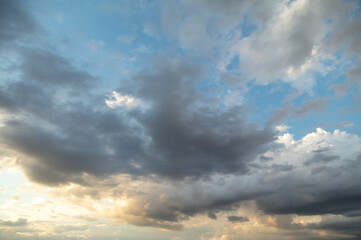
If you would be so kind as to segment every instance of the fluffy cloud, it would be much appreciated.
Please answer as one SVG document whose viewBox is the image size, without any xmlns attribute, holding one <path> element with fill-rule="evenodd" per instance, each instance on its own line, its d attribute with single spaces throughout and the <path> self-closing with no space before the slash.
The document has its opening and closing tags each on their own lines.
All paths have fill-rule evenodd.
<svg viewBox="0 0 361 240">
<path fill-rule="evenodd" d="M 265 2 L 255 1 L 227 1 L 220 3 L 216 1 L 181 1 L 163 5 L 162 25 L 165 34 L 177 40 L 184 50 L 188 50 L 197 54 L 221 56 L 217 64 L 222 75 L 226 70 L 226 66 L 231 63 L 234 57 L 239 58 L 239 64 L 232 71 L 242 74 L 241 82 L 255 80 L 257 84 L 265 85 L 282 80 L 289 83 L 298 90 L 311 92 L 316 83 L 315 74 L 327 74 L 340 64 L 334 54 L 341 49 L 341 57 L 345 60 L 351 60 L 360 54 L 358 27 L 360 19 L 356 13 L 350 18 L 357 7 L 356 1 L 343 2 L 339 1 L 322 2 L 318 1 L 301 0 L 292 2 L 282 1 Z M 349 71 L 350 78 L 354 79 L 359 67 L 356 62 L 353 69 Z"/>
</svg>

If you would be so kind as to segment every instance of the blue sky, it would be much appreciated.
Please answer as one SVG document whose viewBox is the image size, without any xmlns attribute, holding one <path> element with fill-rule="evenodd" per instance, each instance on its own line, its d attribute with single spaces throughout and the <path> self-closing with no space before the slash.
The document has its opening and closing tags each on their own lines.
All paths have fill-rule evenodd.
<svg viewBox="0 0 361 240">
<path fill-rule="evenodd" d="M 47 1 L 43 0 L 25 1 L 1 0 L 0 5 L 0 208 L 0 238 L 9 239 L 185 239 L 229 240 L 234 239 L 356 239 L 361 237 L 360 195 L 361 137 L 360 119 L 361 33 L 360 1 L 319 0 L 271 1 L 208 0 L 132 1 Z"/>
</svg>

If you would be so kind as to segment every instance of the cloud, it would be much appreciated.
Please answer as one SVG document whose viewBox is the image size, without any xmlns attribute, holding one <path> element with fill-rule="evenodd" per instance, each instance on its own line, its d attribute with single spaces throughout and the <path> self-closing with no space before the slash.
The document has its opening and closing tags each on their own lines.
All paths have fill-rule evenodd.
<svg viewBox="0 0 361 240">
<path fill-rule="evenodd" d="M 234 107 L 222 112 L 209 106 L 206 97 L 195 92 L 194 85 L 200 75 L 201 70 L 181 59 L 176 60 L 173 65 L 163 65 L 169 58 L 154 61 L 155 65 L 151 73 L 146 70 L 133 77 L 129 82 L 136 82 L 136 89 L 123 89 L 126 95 L 131 94 L 141 101 L 149 103 L 150 107 L 147 111 L 139 111 L 135 109 L 124 116 L 111 110 L 98 110 L 92 106 L 84 105 L 83 99 L 74 99 L 72 106 L 66 106 L 56 98 L 51 91 L 45 92 L 41 85 L 46 79 L 42 76 L 49 76 L 48 82 L 57 84 L 57 78 L 61 79 L 71 65 L 63 64 L 64 68 L 58 72 L 50 68 L 43 68 L 44 73 L 37 75 L 40 79 L 32 83 L 25 81 L 9 84 L 3 94 L 8 101 L 7 106 L 25 113 L 25 118 L 6 122 L 2 132 L 2 140 L 4 145 L 23 156 L 21 162 L 26 172 L 33 179 L 46 184 L 73 181 L 81 172 L 99 175 L 117 173 L 125 173 L 146 175 L 153 174 L 175 179 L 179 179 L 190 176 L 201 177 L 215 172 L 226 173 L 247 173 L 247 164 L 254 156 L 265 151 L 274 138 L 275 132 L 269 128 L 259 130 L 256 124 L 246 123 L 243 119 L 244 111 L 239 107 Z M 68 83 L 79 80 L 79 74 L 68 74 Z M 23 79 L 33 78 L 34 73 L 25 69 Z M 47 124 L 36 126 L 31 117 L 35 117 Z M 32 64 L 42 64 L 41 60 Z M 97 159 L 102 159 L 101 164 Z"/>
<path fill-rule="evenodd" d="M 0 226 L 7 227 L 19 227 L 26 226 L 28 223 L 27 219 L 23 218 L 20 218 L 15 221 L 6 221 L 0 220 Z"/>
<path fill-rule="evenodd" d="M 29 180 L 51 187 L 49 193 L 119 222 L 172 230 L 184 230 L 187 221 L 198 215 L 231 222 L 244 222 L 252 220 L 252 216 L 244 217 L 237 211 L 245 201 L 254 203 L 261 215 L 277 215 L 276 224 L 279 228 L 299 229 L 301 224 L 291 223 L 291 215 L 299 216 L 332 215 L 344 218 L 339 224 L 340 232 L 356 236 L 360 234 L 342 224 L 347 221 L 355 230 L 359 225 L 361 188 L 360 181 L 361 137 L 337 130 L 331 133 L 319 128 L 296 141 L 289 133 L 280 134 L 288 130 L 283 123 L 288 116 L 302 117 L 306 114 L 324 112 L 328 99 L 317 97 L 305 102 L 297 109 L 290 103 L 274 111 L 265 121 L 265 127 L 249 120 L 250 113 L 245 106 L 243 89 L 234 89 L 223 99 L 213 97 L 205 90 L 199 90 L 207 76 L 205 66 L 184 54 L 152 56 L 130 76 L 122 78 L 117 89 L 105 90 L 97 88 L 102 79 L 76 65 L 74 61 L 63 54 L 39 44 L 21 44 L 26 38 L 35 43 L 37 39 L 34 33 L 39 27 L 18 2 L 2 2 L 0 47 L 14 53 L 19 61 L 13 66 L 10 58 L 3 69 L 17 76 L 2 82 L 0 90 L 0 105 L 7 118 L 1 122 L 0 145 L 5 155 L 16 156 L 16 166 L 22 169 Z M 204 2 L 185 1 L 175 5 L 164 3 L 162 11 L 162 31 L 179 41 L 181 48 L 204 53 L 219 43 L 212 38 L 226 39 L 229 33 L 230 45 L 238 43 L 227 53 L 239 56 L 241 63 L 237 68 L 244 70 L 245 74 L 239 75 L 232 71 L 214 74 L 232 87 L 246 87 L 247 80 L 254 79 L 257 84 L 267 84 L 282 77 L 298 90 L 284 99 L 289 102 L 300 96 L 300 92 L 313 86 L 312 71 L 322 71 L 323 65 L 319 62 L 332 51 L 319 48 L 328 32 L 328 26 L 333 30 L 334 24 L 341 24 L 353 3 L 322 3 L 307 1 L 292 1 L 287 6 L 282 3 L 248 4 L 237 1 L 211 1 L 204 6 Z M 240 17 L 245 9 L 249 9 L 250 17 L 259 25 L 250 35 L 242 37 L 231 30 L 240 24 Z M 317 224 L 306 225 L 311 229 L 338 231 L 336 222 L 322 221 Z M 59 225 L 58 231 L 86 230 L 87 226 Z M 16 221 L 0 221 L 1 226 L 27 225 L 27 220 L 20 218 Z M 200 3 L 205 7 L 185 15 L 177 7 L 191 8 Z M 104 42 L 93 40 L 88 44 L 94 51 L 105 46 Z M 353 80 L 359 71 L 356 67 L 347 73 Z M 352 40 L 348 48 L 357 50 L 358 44 Z M 338 19 L 327 25 L 326 21 L 331 15 Z M 217 23 L 212 31 L 207 30 L 212 21 Z M 122 35 L 121 41 L 131 41 Z M 357 28 L 351 20 L 351 29 Z M 144 53 L 144 46 L 137 51 Z M 341 86 L 334 85 L 337 92 Z"/>
<path fill-rule="evenodd" d="M 342 97 L 346 95 L 347 93 L 347 85 L 343 84 L 335 84 L 331 86 L 330 85 L 330 89 L 333 89 L 335 91 L 336 95 Z"/>
<path fill-rule="evenodd" d="M 305 103 L 298 109 L 297 110 L 295 114 L 297 115 L 295 116 L 303 116 L 307 114 L 308 113 L 318 113 L 324 111 L 327 106 L 327 103 L 325 98 L 315 98 L 317 99 L 312 99 Z"/>
<path fill-rule="evenodd" d="M 114 108 L 121 107 L 131 108 L 139 106 L 141 103 L 136 99 L 130 96 L 126 95 L 124 95 L 124 96 L 115 91 L 113 91 L 112 95 L 108 98 L 110 99 L 106 99 L 105 102 L 110 108 Z"/>
<path fill-rule="evenodd" d="M 355 124 L 351 121 L 345 121 L 341 122 L 335 126 L 338 128 L 353 127 L 354 125 Z"/>
<path fill-rule="evenodd" d="M 208 213 L 208 217 L 212 219 L 216 220 L 217 218 L 216 214 L 210 211 Z"/>
<path fill-rule="evenodd" d="M 88 86 L 94 82 L 95 78 L 85 71 L 79 70 L 71 63 L 65 58 L 59 54 L 52 52 L 40 49 L 18 49 L 18 50 L 22 56 L 23 62 L 21 68 L 22 73 L 31 80 L 47 84 L 52 84 L 62 86 L 69 86 L 75 88 L 84 88 Z"/>
<path fill-rule="evenodd" d="M 240 216 L 229 216 L 227 217 L 229 222 L 247 222 L 249 221 L 248 217 Z"/>
<path fill-rule="evenodd" d="M 335 217 L 337 218 L 333 218 L 325 219 L 318 223 L 312 223 L 307 225 L 306 227 L 310 229 L 317 230 L 324 230 L 329 231 L 340 234 L 343 234 L 347 236 L 351 236 L 351 238 L 360 238 L 361 236 L 361 217 L 347 218 Z"/>
<path fill-rule="evenodd" d="M 327 163 L 335 160 L 340 159 L 340 156 L 334 155 L 328 155 L 321 153 L 316 153 L 311 159 L 306 161 L 304 164 L 307 165 L 314 164 L 320 162 L 322 162 Z"/>
<path fill-rule="evenodd" d="M 258 209 L 265 214 L 278 215 L 287 215 L 291 214 L 311 216 L 333 214 L 348 217 L 359 215 L 360 180 L 359 175 L 360 157 L 359 148 L 361 140 L 357 136 L 338 131 L 332 133 L 319 129 L 297 141 L 283 135 L 278 140 L 285 146 L 274 150 L 270 150 L 266 153 L 268 157 L 267 161 L 261 160 L 252 162 L 260 165 L 256 168 L 252 167 L 247 175 L 230 175 L 220 174 L 212 175 L 207 179 L 187 179 L 180 181 L 171 181 L 165 182 L 161 179 L 142 178 L 134 179 L 117 177 L 118 181 L 124 182 L 124 188 L 119 186 L 97 180 L 93 187 L 99 192 L 93 197 L 110 196 L 119 200 L 119 196 L 112 193 L 117 192 L 126 197 L 127 206 L 123 208 L 120 202 L 111 207 L 105 207 L 102 211 L 113 218 L 122 220 L 132 224 L 165 228 L 168 224 L 171 230 L 173 225 L 181 226 L 190 218 L 200 214 L 204 214 L 213 219 L 220 219 L 224 212 L 233 212 L 240 208 L 240 203 L 248 201 L 254 201 Z M 74 188 L 74 193 L 78 192 L 78 199 L 85 199 L 78 188 Z M 297 225 L 291 225 L 295 229 L 301 229 L 305 226 Z M 74 196 L 67 191 L 62 194 Z M 284 218 L 282 227 L 286 227 Z M 141 186 L 141 190 L 133 191 Z M 89 182 L 89 188 L 94 183 Z"/>
<path fill-rule="evenodd" d="M 358 211 L 359 207 L 358 200 L 360 196 L 357 171 L 359 167 L 357 167 L 361 159 L 360 150 L 357 145 L 360 140 L 358 137 L 346 134 L 337 130 L 332 134 L 319 129 L 316 133 L 309 134 L 299 141 L 289 144 L 284 156 L 292 160 L 294 166 L 291 175 L 280 176 L 275 178 L 284 181 L 282 187 L 273 194 L 268 195 L 256 200 L 257 206 L 265 212 L 271 214 L 294 214 L 305 215 L 328 214 L 340 214 L 346 216 Z M 311 154 L 307 153 L 307 149 L 312 150 Z M 320 152 L 319 149 L 328 149 Z M 351 145 L 347 146 L 348 141 Z"/>
<path fill-rule="evenodd" d="M 358 20 L 351 21 L 348 25 L 347 20 L 355 2 L 344 3 L 339 1 L 333 1 L 326 4 L 310 1 L 301 1 L 294 1 L 287 4 L 283 2 L 274 2 L 271 8 L 267 12 L 267 7 L 262 4 L 254 4 L 249 13 L 250 17 L 258 27 L 251 35 L 241 39 L 231 47 L 232 54 L 228 58 L 228 62 L 236 55 L 240 57 L 240 61 L 239 68 L 247 80 L 255 79 L 258 84 L 268 84 L 279 79 L 289 83 L 295 88 L 300 91 L 311 91 L 315 83 L 313 72 L 324 73 L 328 71 L 322 63 L 323 59 L 332 59 L 331 53 L 335 50 L 330 48 L 324 49 L 319 49 L 319 47 L 329 41 L 333 42 L 337 47 L 344 46 L 344 41 L 331 40 L 339 38 L 343 34 L 337 32 L 340 25 L 345 24 L 347 29 L 357 25 Z M 354 35 L 354 31 L 348 33 L 344 32 L 345 38 L 357 39 L 349 35 Z M 332 22 L 328 24 L 329 17 L 332 16 Z M 355 44 L 350 44 L 354 50 Z M 331 33 L 331 36 L 325 37 Z M 263 15 L 259 13 L 267 13 Z M 352 40 L 353 43 L 357 41 Z"/>
<path fill-rule="evenodd" d="M 0 14 L 0 47 L 3 47 L 4 44 L 11 44 L 13 40 L 23 36 L 29 35 L 34 33 L 39 30 L 39 26 L 37 25 L 35 21 L 25 9 L 21 2 L 15 1 L 2 0 L 0 3 L 1 7 Z"/>
</svg>

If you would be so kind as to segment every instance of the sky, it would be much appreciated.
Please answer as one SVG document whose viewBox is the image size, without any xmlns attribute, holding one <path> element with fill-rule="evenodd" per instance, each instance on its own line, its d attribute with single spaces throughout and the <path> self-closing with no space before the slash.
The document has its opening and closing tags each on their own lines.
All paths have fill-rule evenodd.
<svg viewBox="0 0 361 240">
<path fill-rule="evenodd" d="M 352 0 L 251 0 L 119 0 L 78 0 L 0 0 L 0 239 L 13 240 L 144 240 L 228 240 L 361 239 L 361 2 Z"/>
</svg>

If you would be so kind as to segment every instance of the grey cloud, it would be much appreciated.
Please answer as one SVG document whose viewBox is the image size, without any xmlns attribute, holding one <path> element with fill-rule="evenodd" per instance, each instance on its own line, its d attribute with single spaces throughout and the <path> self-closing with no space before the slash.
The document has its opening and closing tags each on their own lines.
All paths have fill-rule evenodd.
<svg viewBox="0 0 361 240">
<path fill-rule="evenodd" d="M 217 219 L 217 215 L 214 213 L 210 211 L 208 213 L 208 217 L 215 220 Z"/>
<path fill-rule="evenodd" d="M 317 148 L 319 149 L 312 150 L 312 152 L 317 153 L 321 153 L 326 152 L 331 150 L 333 148 L 327 147 L 323 147 L 321 148 Z"/>
<path fill-rule="evenodd" d="M 325 2 L 313 1 L 306 2 L 301 6 L 298 1 L 284 2 L 274 1 L 266 5 L 263 1 L 255 1 L 248 14 L 258 28 L 248 36 L 241 39 L 232 54 L 235 55 L 240 55 L 240 62 L 239 66 L 245 79 L 248 81 L 254 79 L 261 84 L 266 84 L 283 79 L 290 83 L 299 91 L 308 91 L 312 89 L 314 80 L 302 81 L 306 78 L 312 78 L 313 71 L 323 71 L 317 66 L 306 67 L 306 74 L 302 73 L 308 61 L 313 61 L 315 56 L 313 50 L 317 50 L 317 46 L 324 44 L 327 35 L 337 30 L 340 24 L 344 24 L 351 28 L 351 25 L 357 25 L 358 20 L 350 21 L 348 16 L 352 10 L 357 4 L 356 2 L 330 1 Z M 322 48 L 318 51 L 316 56 L 321 56 L 331 54 L 334 50 Z M 326 24 L 329 19 L 332 19 L 332 24 Z M 357 31 L 351 32 L 355 36 Z M 343 47 L 341 43 L 337 47 Z M 287 21 L 286 26 L 283 21 Z"/>
<path fill-rule="evenodd" d="M 67 59 L 57 53 L 38 49 L 16 47 L 24 61 L 18 68 L 22 73 L 19 82 L 8 82 L 0 89 L 0 104 L 9 114 L 13 114 L 13 119 L 4 122 L 0 134 L 1 146 L 21 156 L 17 162 L 31 180 L 48 185 L 56 185 L 74 182 L 89 186 L 84 175 L 88 174 L 101 178 L 114 174 L 124 173 L 136 177 L 166 181 L 169 185 L 186 183 L 191 186 L 201 178 L 205 184 L 213 174 L 226 174 L 246 177 L 252 174 L 248 168 L 257 156 L 263 161 L 271 161 L 276 159 L 263 155 L 267 150 L 277 146 L 273 144 L 277 134 L 273 128 L 292 113 L 302 116 L 310 112 L 320 112 L 326 108 L 326 99 L 312 99 L 296 111 L 291 105 L 276 110 L 268 120 L 265 128 L 261 128 L 258 124 L 247 122 L 247 111 L 240 106 L 218 111 L 217 100 L 197 92 L 196 86 L 203 77 L 202 70 L 180 56 L 153 57 L 147 67 L 120 84 L 119 93 L 131 95 L 149 104 L 149 108 L 125 111 L 109 109 L 104 102 L 105 96 L 95 95 L 87 82 L 98 80 L 89 73 L 79 70 Z M 298 214 L 302 215 L 327 214 L 357 215 L 361 207 L 360 176 L 360 157 L 355 160 L 342 159 L 342 166 L 326 166 L 342 158 L 320 151 L 314 153 L 313 161 L 326 165 L 317 174 L 299 175 L 295 166 L 286 164 L 270 164 L 269 169 L 281 176 L 269 182 L 260 176 L 246 186 L 240 186 L 240 181 L 226 185 L 227 194 L 222 193 L 223 182 L 217 190 L 211 188 L 208 192 L 196 187 L 182 193 L 178 188 L 167 191 L 168 201 L 162 202 L 153 195 L 141 192 L 133 193 L 143 199 L 142 206 L 149 205 L 139 213 L 131 212 L 132 218 L 126 219 L 129 223 L 141 226 L 150 226 L 178 230 L 184 229 L 179 222 L 198 213 L 208 213 L 209 217 L 215 219 L 218 212 L 237 209 L 239 201 L 256 200 L 258 207 L 266 213 L 275 214 Z M 298 39 L 299 33 L 292 33 L 290 40 L 297 43 L 297 47 L 290 52 L 307 52 L 288 60 L 298 66 L 309 52 L 310 39 Z M 86 92 L 83 99 L 71 94 L 74 89 Z M 229 221 L 246 221 L 247 217 L 229 216 Z M 57 98 L 60 91 L 67 93 L 66 98 Z M 1 39 L 14 38 L 16 34 L 9 34 Z M 24 15 L 19 17 L 20 24 L 25 24 Z M 12 31 L 0 24 L 8 33 Z M 9 16 L 10 21 L 19 21 Z M 262 170 L 263 164 L 257 170 Z"/>
<path fill-rule="evenodd" d="M 197 55 L 206 55 L 210 56 L 213 50 L 212 47 L 219 45 L 223 48 L 220 43 L 217 43 L 217 38 L 229 38 L 230 35 L 234 35 L 233 29 L 241 23 L 243 14 L 251 4 L 244 1 L 237 1 L 232 0 L 219 2 L 220 1 L 195 1 L 183 0 L 181 1 L 172 1 L 162 2 L 161 26 L 167 37 L 173 40 L 176 40 L 182 48 Z"/>
<path fill-rule="evenodd" d="M 192 66 L 185 62 L 180 62 L 171 70 L 165 65 L 159 69 L 156 75 L 145 73 L 134 78 L 139 81 L 139 88 L 136 92 L 137 97 L 142 98 L 153 106 L 151 111 L 143 113 L 134 113 L 135 118 L 142 124 L 147 134 L 151 137 L 152 141 L 149 147 L 157 158 L 151 161 L 149 159 L 141 165 L 161 175 L 173 178 L 181 178 L 185 176 L 202 176 L 206 173 L 216 172 L 229 173 L 246 172 L 246 162 L 250 161 L 255 155 L 265 150 L 268 143 L 272 142 L 274 134 L 270 129 L 257 130 L 256 125 L 245 123 L 243 119 L 244 110 L 239 107 L 232 108 L 223 112 L 219 112 L 210 106 L 204 105 L 207 99 L 203 96 L 196 94 L 192 86 L 200 73 Z"/>
<path fill-rule="evenodd" d="M 346 73 L 349 78 L 354 84 L 357 83 L 361 82 L 361 64 L 359 61 L 358 66 L 357 66 L 348 70 Z M 361 50 L 360 51 L 361 53 Z"/>
<path fill-rule="evenodd" d="M 289 116 L 294 112 L 293 106 L 289 104 L 285 106 L 284 107 L 275 109 L 271 114 L 269 117 L 269 119 L 267 121 L 266 126 L 270 128 L 273 128 L 279 124 L 285 119 Z"/>
<path fill-rule="evenodd" d="M 330 89 L 333 89 L 335 91 L 336 95 L 341 97 L 346 95 L 347 93 L 347 88 L 348 88 L 346 84 L 335 84 L 331 86 L 330 85 Z M 349 69 L 348 71 L 350 71 Z"/>
<path fill-rule="evenodd" d="M 322 222 L 317 223 L 307 224 L 306 227 L 310 229 L 319 230 L 325 230 L 347 235 L 352 236 L 351 238 L 355 238 L 357 239 L 361 238 L 361 218 L 359 217 L 356 217 L 352 218 L 333 218 L 320 221 Z"/>
<path fill-rule="evenodd" d="M 268 161 L 274 159 L 272 157 L 268 157 L 268 156 L 261 155 L 260 158 L 262 161 Z"/>
<path fill-rule="evenodd" d="M 22 49 L 20 50 L 24 60 L 22 64 L 21 69 L 26 76 L 30 79 L 36 81 L 47 84 L 53 84 L 61 86 L 81 87 L 83 91 L 85 86 L 89 86 L 96 79 L 88 73 L 84 71 L 78 70 L 68 60 L 56 53 L 48 51 L 41 49 Z"/>
<path fill-rule="evenodd" d="M 317 174 L 298 177 L 284 176 L 282 180 L 285 184 L 274 193 L 261 197 L 256 200 L 258 207 L 266 213 L 271 214 L 297 214 L 301 215 L 332 214 L 351 215 L 355 212 L 358 212 L 361 207 L 360 201 L 361 197 L 360 186 L 360 177 L 358 173 L 360 169 L 361 154 L 355 160 L 343 160 L 342 165 L 337 167 L 329 166 L 324 166 L 322 171 Z M 339 157 L 325 157 L 325 161 L 336 161 Z M 323 153 L 315 153 L 317 155 Z"/>
<path fill-rule="evenodd" d="M 34 20 L 24 8 L 23 4 L 25 4 L 24 2 L 7 0 L 1 0 L 0 3 L 0 47 L 4 47 L 1 45 L 11 43 L 11 41 L 20 37 L 21 36 L 25 36 L 33 33 L 40 28 L 39 27 Z"/>
<path fill-rule="evenodd" d="M 233 222 L 247 222 L 249 221 L 248 217 L 240 216 L 229 216 L 227 217 L 228 221 Z"/>
<path fill-rule="evenodd" d="M 285 98 L 283 100 L 284 103 L 287 103 L 292 101 L 296 99 L 300 96 L 302 95 L 302 93 L 297 91 L 296 91 L 294 92 L 293 92 L 285 96 Z"/>
<path fill-rule="evenodd" d="M 319 152 L 323 150 L 315 150 L 318 151 L 312 158 L 304 162 L 306 163 L 303 163 L 307 166 L 308 165 L 322 163 L 326 163 L 326 164 L 332 161 L 340 159 L 340 156 L 334 155 L 330 155 L 324 154 Z"/>
<path fill-rule="evenodd" d="M 314 223 L 303 224 L 294 222 L 294 215 L 274 215 L 273 218 L 277 227 L 283 229 L 285 229 L 289 231 L 293 231 L 291 236 L 296 237 L 298 234 L 301 238 L 299 239 L 358 239 L 361 235 L 360 227 L 361 221 L 361 217 L 356 217 L 352 218 L 339 216 L 334 215 L 324 216 L 320 222 Z M 320 234 L 316 232 L 313 236 L 304 237 L 311 232 L 308 230 L 322 230 L 323 233 L 327 232 L 327 237 L 324 237 Z"/>
<path fill-rule="evenodd" d="M 26 226 L 28 223 L 27 219 L 23 218 L 19 218 L 15 221 L 6 221 L 0 220 L 0 226 L 11 227 L 17 227 Z"/>
<path fill-rule="evenodd" d="M 327 40 L 325 47 L 330 48 L 333 50 L 341 47 L 347 54 L 351 56 L 358 55 L 361 51 L 361 37 L 359 33 L 361 30 L 361 20 L 360 16 L 356 16 L 352 21 L 345 21 L 341 22 L 341 26 L 336 29 Z"/>
<path fill-rule="evenodd" d="M 303 116 L 307 114 L 308 113 L 315 113 L 324 111 L 327 106 L 327 103 L 325 98 L 318 98 L 310 100 L 300 107 L 296 112 L 296 116 Z"/>
<path fill-rule="evenodd" d="M 302 226 L 302 224 L 298 223 L 294 223 L 293 220 L 293 216 L 291 215 L 275 215 L 274 218 L 276 224 L 278 228 L 286 229 L 291 230 L 296 230 L 301 228 Z"/>
<path fill-rule="evenodd" d="M 334 190 L 330 193 L 322 192 L 323 196 L 309 192 L 289 192 L 288 194 L 285 192 L 278 192 L 277 196 L 272 196 L 257 200 L 258 207 L 266 213 L 271 214 L 291 214 L 291 213 L 300 215 L 333 214 L 340 214 L 347 215 L 360 208 L 361 207 L 360 202 L 361 197 L 360 193 L 343 192 L 340 190 Z M 312 189 L 307 190 L 312 192 Z"/>
<path fill-rule="evenodd" d="M 6 122 L 1 135 L 3 145 L 21 154 L 23 158 L 19 162 L 32 179 L 45 184 L 57 184 L 70 181 L 80 181 L 82 172 L 103 176 L 114 173 L 128 173 L 136 175 L 155 174 L 174 179 L 179 179 L 190 176 L 201 177 L 214 173 L 247 173 L 247 164 L 257 155 L 265 151 L 276 135 L 272 128 L 258 129 L 257 124 L 244 122 L 245 111 L 239 107 L 222 112 L 209 106 L 208 98 L 195 92 L 194 85 L 201 74 L 198 68 L 179 58 L 171 64 L 166 64 L 169 58 L 154 60 L 152 71 L 144 70 L 128 82 L 136 83 L 135 88 L 131 87 L 122 90 L 149 103 L 151 107 L 144 112 L 136 109 L 121 114 L 106 108 L 105 104 L 92 101 L 93 97 L 89 95 L 83 99 L 71 98 L 60 101 L 54 97 L 58 87 L 57 83 L 51 84 L 45 92 L 42 80 L 28 81 L 35 75 L 40 78 L 49 77 L 49 82 L 60 81 L 63 74 L 67 77 L 69 82 L 78 80 L 79 74 L 65 74 L 74 71 L 70 65 L 55 55 L 51 58 L 60 61 L 61 71 L 55 71 L 52 67 L 41 69 L 45 73 L 35 74 L 32 70 L 41 68 L 42 61 L 34 61 L 33 66 L 23 71 L 23 81 L 8 84 L 1 94 L 9 111 L 24 114 L 25 118 Z M 44 122 L 38 126 L 35 122 Z"/>
<path fill-rule="evenodd" d="M 287 172 L 292 170 L 293 168 L 293 166 L 289 164 L 272 164 L 271 167 L 271 169 L 281 172 Z"/>
<path fill-rule="evenodd" d="M 230 86 L 233 87 L 235 87 L 244 86 L 246 82 L 242 77 L 234 75 L 228 72 L 222 72 L 219 77 Z"/>
<path fill-rule="evenodd" d="M 353 127 L 354 125 L 355 124 L 351 121 L 344 121 L 339 123 L 335 126 L 338 128 Z"/>
<path fill-rule="evenodd" d="M 132 219 L 127 219 L 128 223 L 138 226 L 143 226 L 152 227 L 170 230 L 175 231 L 180 231 L 184 230 L 184 226 L 182 224 L 176 223 L 172 223 L 150 219 L 142 218 L 136 218 Z"/>
</svg>

